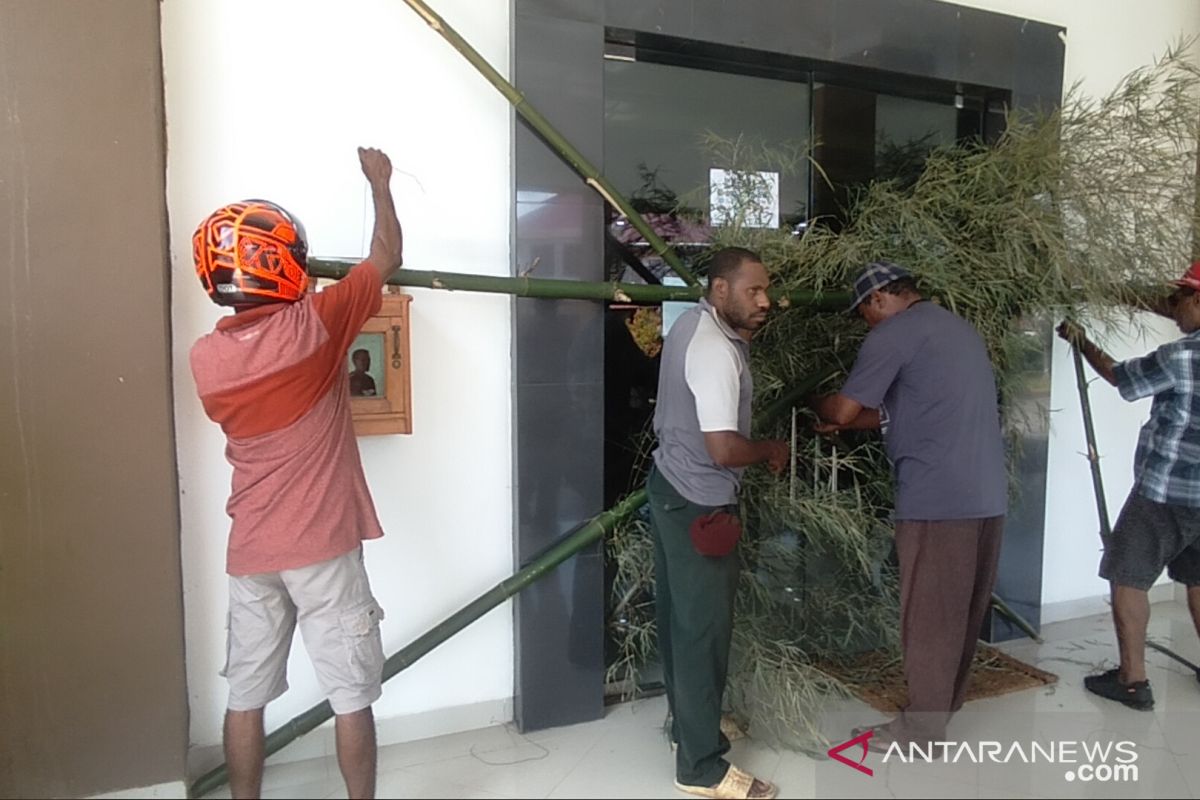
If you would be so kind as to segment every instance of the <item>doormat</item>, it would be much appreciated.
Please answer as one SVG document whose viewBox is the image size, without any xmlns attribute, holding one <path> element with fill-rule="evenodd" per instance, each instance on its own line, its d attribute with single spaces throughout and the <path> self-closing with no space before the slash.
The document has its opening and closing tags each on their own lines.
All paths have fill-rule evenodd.
<svg viewBox="0 0 1200 800">
<path fill-rule="evenodd" d="M 900 711 L 907 704 L 907 689 L 901 661 L 896 653 L 884 651 L 871 651 L 844 665 L 826 665 L 824 669 L 844 683 L 854 694 L 880 712 L 893 713 Z M 1058 676 L 1044 671 L 1016 659 L 993 647 L 979 644 L 969 679 L 966 702 L 1057 683 Z"/>
</svg>

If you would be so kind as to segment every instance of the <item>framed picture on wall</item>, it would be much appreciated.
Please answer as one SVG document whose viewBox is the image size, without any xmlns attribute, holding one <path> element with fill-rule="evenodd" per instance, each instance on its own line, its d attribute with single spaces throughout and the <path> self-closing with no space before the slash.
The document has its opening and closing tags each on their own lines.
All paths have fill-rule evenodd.
<svg viewBox="0 0 1200 800">
<path fill-rule="evenodd" d="M 389 292 L 384 297 L 380 311 L 365 324 L 346 353 L 346 368 L 354 427 L 357 435 L 407 434 L 412 432 L 409 333 L 409 295 Z"/>
</svg>

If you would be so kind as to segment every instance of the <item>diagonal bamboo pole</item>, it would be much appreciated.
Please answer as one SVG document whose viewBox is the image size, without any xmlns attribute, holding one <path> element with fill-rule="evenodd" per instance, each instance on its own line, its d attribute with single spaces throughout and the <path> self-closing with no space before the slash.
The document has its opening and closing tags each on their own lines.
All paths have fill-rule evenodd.
<svg viewBox="0 0 1200 800">
<path fill-rule="evenodd" d="M 592 518 L 550 546 L 514 575 L 502 581 L 489 590 L 387 659 L 384 666 L 383 681 L 389 680 L 494 608 L 548 574 L 567 559 L 596 542 L 615 525 L 630 516 L 643 506 L 646 500 L 646 491 L 642 489 L 631 494 L 616 506 Z M 301 736 L 311 731 L 332 717 L 333 713 L 327 700 L 304 712 L 270 733 L 266 739 L 265 755 L 270 756 Z M 227 764 L 222 764 L 199 778 L 191 785 L 190 797 L 201 797 L 226 783 L 229 778 Z"/>
<path fill-rule="evenodd" d="M 1033 626 L 1018 613 L 1010 607 L 996 594 L 992 592 L 991 599 L 991 606 L 996 612 L 1007 619 L 1030 638 L 1039 644 L 1043 643 L 1043 640 Z"/>
<path fill-rule="evenodd" d="M 544 278 L 487 276 L 401 269 L 388 280 L 391 285 L 440 289 L 509 294 L 522 297 L 656 303 L 666 301 L 696 301 L 702 296 L 704 289 L 699 286 L 688 287 L 601 282 L 589 282 Z M 841 311 L 849 303 L 850 295 L 845 292 L 818 293 L 798 290 L 787 292 L 773 290 L 770 295 L 782 306 L 820 310 Z M 309 257 L 307 271 L 312 277 L 340 279 L 357 263 L 357 259 L 318 259 Z"/>
<path fill-rule="evenodd" d="M 610 204 L 619 210 L 639 232 L 655 252 L 689 285 L 698 286 L 699 282 L 665 241 L 655 233 L 644 219 L 609 181 L 508 81 L 489 64 L 486 59 L 422 0 L 404 0 L 427 24 L 461 54 L 468 62 L 512 104 L 515 110 L 574 171 Z"/>
<path fill-rule="evenodd" d="M 1110 520 L 1099 461 L 1099 457 L 1086 376 L 1081 350 L 1072 344 L 1072 351 L 1082 414 L 1087 451 L 1099 520 L 1100 536 L 1103 544 L 1107 546 L 1111 533 Z"/>
</svg>

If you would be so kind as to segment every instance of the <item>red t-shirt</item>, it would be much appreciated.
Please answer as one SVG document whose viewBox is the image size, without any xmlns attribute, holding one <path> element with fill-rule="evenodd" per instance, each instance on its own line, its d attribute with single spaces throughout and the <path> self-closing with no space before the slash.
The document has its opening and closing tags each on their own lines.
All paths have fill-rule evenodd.
<svg viewBox="0 0 1200 800">
<path fill-rule="evenodd" d="M 383 536 L 363 473 L 350 410 L 345 352 L 370 316 L 379 311 L 382 298 L 379 272 L 363 261 L 335 285 L 293 303 L 275 303 L 220 319 L 214 331 L 195 342 L 189 358 L 200 398 L 209 418 L 220 424 L 227 437 L 226 457 L 233 467 L 232 492 L 226 507 L 231 520 L 226 568 L 230 575 L 245 575 L 297 568 L 328 560 L 356 548 L 362 540 Z"/>
</svg>

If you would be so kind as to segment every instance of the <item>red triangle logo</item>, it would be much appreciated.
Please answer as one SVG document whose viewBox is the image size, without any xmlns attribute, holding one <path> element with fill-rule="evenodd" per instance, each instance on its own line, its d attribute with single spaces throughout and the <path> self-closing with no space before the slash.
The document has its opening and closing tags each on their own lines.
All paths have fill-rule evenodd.
<svg viewBox="0 0 1200 800">
<path fill-rule="evenodd" d="M 845 765 L 871 776 L 874 774 L 872 769 L 863 765 L 868 752 L 868 743 L 873 736 L 874 730 L 870 729 L 865 732 L 851 739 L 828 750 L 827 755 Z M 856 745 L 862 745 L 862 754 L 857 763 L 842 755 L 843 751 Z"/>
</svg>

